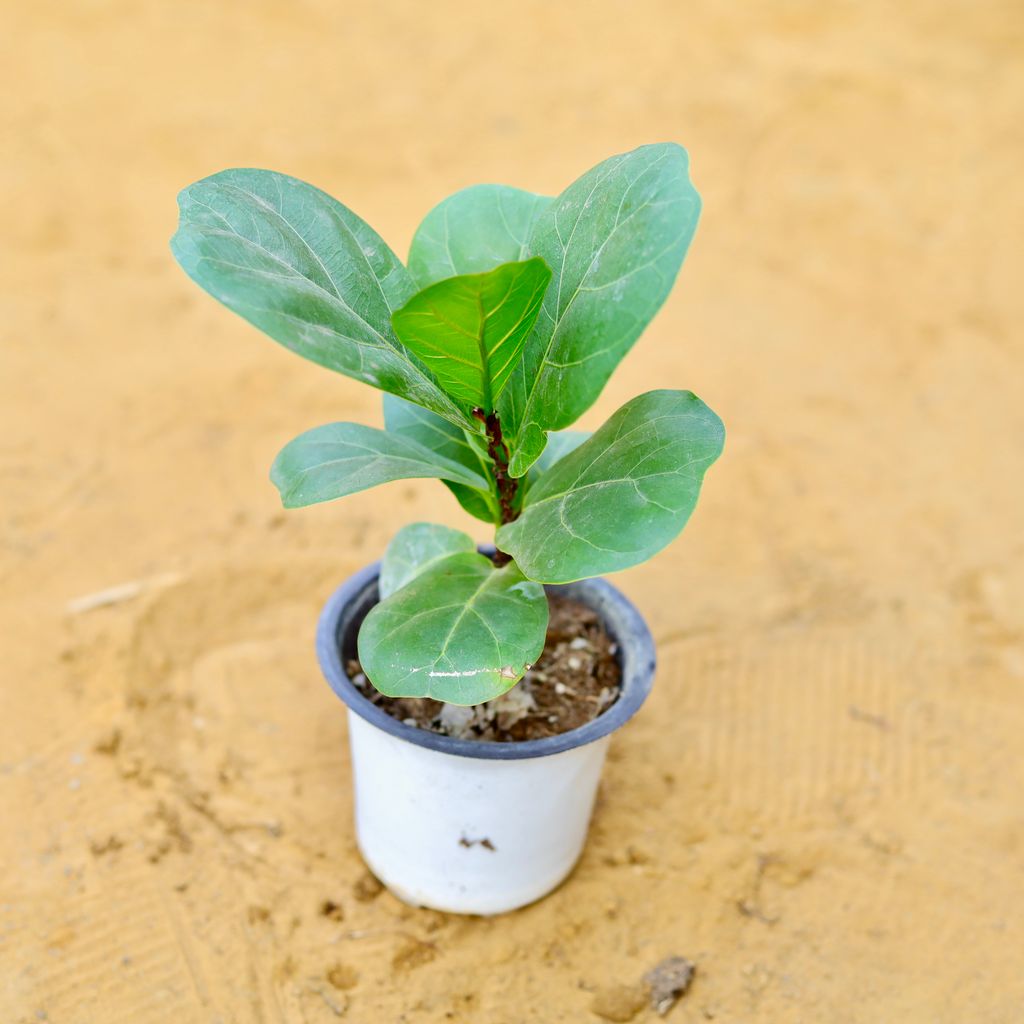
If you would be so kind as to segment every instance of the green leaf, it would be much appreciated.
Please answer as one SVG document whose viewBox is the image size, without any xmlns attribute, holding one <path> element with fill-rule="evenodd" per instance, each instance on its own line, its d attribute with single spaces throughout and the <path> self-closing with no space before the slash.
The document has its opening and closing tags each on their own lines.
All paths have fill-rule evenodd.
<svg viewBox="0 0 1024 1024">
<path fill-rule="evenodd" d="M 460 484 L 449 481 L 442 481 L 467 513 L 484 522 L 493 525 L 500 521 L 500 508 L 493 504 L 489 493 Z"/>
<path fill-rule="evenodd" d="M 386 548 L 381 564 L 379 587 L 381 599 L 386 599 L 419 575 L 450 555 L 461 552 L 475 552 L 476 547 L 472 538 L 463 532 L 441 525 L 429 523 L 414 523 L 404 527 L 396 534 Z"/>
<path fill-rule="evenodd" d="M 624 569 L 648 559 L 678 535 L 693 510 L 706 469 L 721 453 L 725 432 L 719 417 L 690 392 L 661 390 L 641 395 L 620 408 L 590 439 L 560 461 L 528 491 L 520 518 L 497 530 L 497 547 L 513 556 L 527 577 L 546 583 L 561 583 Z"/>
<path fill-rule="evenodd" d="M 502 399 L 500 413 L 506 436 L 514 437 L 510 473 L 521 477 L 543 449 L 545 431 L 569 426 L 596 400 L 611 373 L 664 302 L 671 289 L 695 229 L 701 202 L 689 179 L 687 153 L 675 144 L 650 145 L 606 160 L 574 182 L 542 212 L 533 227 L 529 243 L 529 255 L 542 257 L 555 273 L 535 328 Z"/>
<path fill-rule="evenodd" d="M 367 224 L 336 200 L 304 182 L 272 171 L 227 170 L 189 186 L 179 195 L 180 225 L 171 243 L 172 252 L 186 273 L 211 295 L 294 352 L 321 365 L 420 404 L 457 424 L 476 429 L 475 423 L 459 410 L 423 367 L 394 337 L 390 317 L 415 291 L 411 278 L 393 252 Z"/>
<path fill-rule="evenodd" d="M 474 553 L 458 553 L 439 561 L 371 610 L 360 630 L 357 644 L 361 666 L 375 687 L 388 696 L 429 697 L 457 705 L 473 705 L 495 698 L 511 688 L 540 655 L 544 647 L 548 616 L 547 598 L 542 585 L 526 580 L 514 562 L 496 570 L 487 557 Z"/>
<path fill-rule="evenodd" d="M 551 433 L 548 437 L 546 447 L 531 468 L 531 473 L 538 477 L 552 468 L 557 462 L 580 446 L 592 436 L 591 432 L 585 431 L 566 430 Z"/>
<path fill-rule="evenodd" d="M 518 362 L 538 313 L 552 274 L 542 259 L 533 259 L 518 263 L 508 263 L 485 273 L 448 278 L 418 293 L 392 317 L 393 328 L 404 346 L 424 361 L 447 394 L 467 412 L 479 407 L 489 414 Z"/>
<path fill-rule="evenodd" d="M 502 185 L 477 185 L 462 190 L 445 199 L 428 213 L 415 234 L 409 253 L 409 271 L 420 289 L 448 277 L 482 272 L 504 263 L 523 260 L 528 257 L 527 244 L 532 226 L 539 213 L 551 202 L 550 198 Z"/>
<path fill-rule="evenodd" d="M 548 471 L 561 459 L 574 450 L 591 437 L 591 433 L 586 431 L 565 430 L 551 433 L 547 438 L 547 442 L 541 454 L 529 469 L 517 491 L 518 506 L 520 510 L 530 489 L 535 486 L 544 474 Z"/>
<path fill-rule="evenodd" d="M 394 480 L 416 478 L 438 478 L 455 481 L 477 489 L 487 487 L 482 477 L 456 462 L 436 453 L 408 438 L 359 424 L 341 422 L 317 427 L 298 436 L 281 450 L 271 468 L 271 479 L 280 492 L 284 506 L 291 509 L 333 499 Z"/>
<path fill-rule="evenodd" d="M 483 452 L 473 444 L 473 436 L 435 414 L 396 396 L 385 394 L 383 398 L 384 420 L 388 431 L 410 438 L 439 455 L 459 463 L 470 471 L 490 480 L 490 464 Z M 468 513 L 490 524 L 500 521 L 500 510 L 493 496 L 490 484 L 484 491 L 446 480 L 445 484 Z"/>
</svg>

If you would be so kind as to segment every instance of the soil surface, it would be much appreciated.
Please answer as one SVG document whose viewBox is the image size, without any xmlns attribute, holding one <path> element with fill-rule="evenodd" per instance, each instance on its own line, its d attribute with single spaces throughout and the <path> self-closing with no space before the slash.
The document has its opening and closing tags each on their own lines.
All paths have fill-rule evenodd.
<svg viewBox="0 0 1024 1024">
<path fill-rule="evenodd" d="M 0 284 L 0 1019 L 5 1024 L 601 1024 L 594 1006 L 653 1024 L 656 1010 L 618 997 L 672 956 L 696 965 L 691 984 L 665 1018 L 671 1024 L 1019 1024 L 1024 1003 L 1024 764 L 1023 303 L 1019 249 L 1024 233 L 1024 5 L 1006 0 L 723 4 L 714 0 L 489 4 L 119 2 L 8 1 L 4 9 L 3 60 Z M 494 541 L 435 480 L 410 480 L 286 514 L 266 476 L 275 453 L 298 432 L 341 419 L 382 425 L 380 394 L 289 354 L 198 290 L 169 258 L 179 188 L 226 166 L 265 166 L 301 176 L 341 198 L 403 255 L 423 213 L 459 187 L 496 180 L 551 195 L 606 155 L 666 138 L 687 144 L 705 210 L 678 287 L 582 421 L 591 430 L 634 395 L 658 387 L 692 388 L 725 419 L 728 439 L 684 534 L 653 561 L 612 578 L 646 616 L 659 647 L 653 694 L 611 743 L 589 838 L 576 872 L 547 900 L 498 919 L 459 918 L 406 907 L 368 875 L 354 842 L 346 712 L 320 675 L 312 645 L 316 616 L 332 591 L 410 521 L 440 521 Z"/>
<path fill-rule="evenodd" d="M 594 611 L 578 601 L 559 596 L 549 597 L 550 616 L 544 652 L 516 686 L 499 698 L 471 708 L 455 707 L 431 699 L 386 697 L 373 688 L 356 660 L 347 665 L 349 676 L 370 701 L 403 722 L 444 735 L 488 742 L 512 742 L 538 739 L 571 731 L 597 718 L 618 699 L 622 671 L 616 658 L 617 648 Z"/>
</svg>

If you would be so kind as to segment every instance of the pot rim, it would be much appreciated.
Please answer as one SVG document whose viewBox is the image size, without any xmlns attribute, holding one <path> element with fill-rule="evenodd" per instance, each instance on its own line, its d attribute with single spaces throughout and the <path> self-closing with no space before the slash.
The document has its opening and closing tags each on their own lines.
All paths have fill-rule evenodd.
<svg viewBox="0 0 1024 1024">
<path fill-rule="evenodd" d="M 583 746 L 605 737 L 622 726 L 636 713 L 651 691 L 655 669 L 655 646 L 650 630 L 636 607 L 616 588 L 601 578 L 545 587 L 549 593 L 563 593 L 582 601 L 597 612 L 618 647 L 622 674 L 621 692 L 617 701 L 596 719 L 568 732 L 540 739 L 503 743 L 455 738 L 405 724 L 369 701 L 352 682 L 345 669 L 342 654 L 343 634 L 353 627 L 353 621 L 376 603 L 376 587 L 381 564 L 377 561 L 354 574 L 336 589 L 324 606 L 317 626 L 316 649 L 321 668 L 334 693 L 357 715 L 388 734 L 421 747 L 456 756 L 487 760 L 514 760 L 543 757 Z M 372 592 L 372 601 L 362 610 Z"/>
</svg>

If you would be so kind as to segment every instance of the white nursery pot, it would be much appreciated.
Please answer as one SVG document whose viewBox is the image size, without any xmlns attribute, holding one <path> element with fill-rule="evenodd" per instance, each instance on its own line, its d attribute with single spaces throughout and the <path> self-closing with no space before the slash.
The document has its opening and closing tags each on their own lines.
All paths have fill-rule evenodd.
<svg viewBox="0 0 1024 1024">
<path fill-rule="evenodd" d="M 605 580 L 589 580 L 547 589 L 583 602 L 596 611 L 615 642 L 622 671 L 622 690 L 617 702 L 596 719 L 573 731 L 549 738 L 513 743 L 484 742 L 443 736 L 399 722 L 365 698 L 347 676 L 344 665 L 355 653 L 359 626 L 377 600 L 378 563 L 354 575 L 335 592 L 322 612 L 317 635 L 318 657 L 328 682 L 348 707 L 350 745 L 354 769 L 356 839 L 368 867 L 398 897 L 411 904 L 455 913 L 496 914 L 526 905 L 549 893 L 571 872 L 583 848 L 610 735 L 634 714 L 650 691 L 654 673 L 654 646 L 649 630 L 634 606 Z"/>
</svg>

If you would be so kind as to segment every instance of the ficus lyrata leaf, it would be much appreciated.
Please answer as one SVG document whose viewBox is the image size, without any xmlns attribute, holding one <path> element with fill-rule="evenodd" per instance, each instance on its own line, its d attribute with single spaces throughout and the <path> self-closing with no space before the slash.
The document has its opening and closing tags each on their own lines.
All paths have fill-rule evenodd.
<svg viewBox="0 0 1024 1024">
<path fill-rule="evenodd" d="M 531 472 L 535 472 L 536 479 L 540 477 L 564 457 L 577 448 L 591 437 L 591 432 L 571 430 L 565 430 L 551 433 L 548 437 L 546 447 L 531 468 Z"/>
<path fill-rule="evenodd" d="M 693 234 L 700 212 L 700 199 L 689 180 L 687 152 L 675 144 L 650 145 L 606 160 L 582 176 L 542 210 L 533 225 L 527 249 L 531 256 L 544 258 L 554 274 L 535 327 L 502 398 L 500 412 L 506 435 L 514 438 L 510 473 L 520 477 L 544 449 L 545 431 L 567 427 L 594 402 L 612 372 L 668 296 Z"/>
<path fill-rule="evenodd" d="M 619 409 L 592 437 L 559 461 L 527 493 L 521 516 L 497 530 L 498 548 L 511 554 L 528 578 L 547 583 L 562 583 L 625 569 L 648 559 L 678 535 L 694 508 L 706 469 L 721 453 L 725 431 L 719 418 L 691 392 L 663 390 L 642 394 Z"/>
<path fill-rule="evenodd" d="M 546 444 L 541 454 L 531 466 L 526 475 L 520 482 L 518 495 L 520 508 L 528 491 L 561 459 L 577 448 L 590 437 L 592 433 L 585 431 L 565 430 L 553 432 L 548 435 Z"/>
<path fill-rule="evenodd" d="M 481 409 L 490 414 L 519 359 L 551 278 L 551 272 L 542 259 L 533 259 L 505 264 L 484 273 L 458 276 L 439 281 L 416 294 L 392 316 L 393 328 L 402 344 L 422 360 L 448 395 L 465 410 Z"/>
<path fill-rule="evenodd" d="M 417 576 L 450 555 L 461 552 L 476 552 L 476 547 L 469 534 L 438 524 L 421 522 L 408 525 L 402 528 L 389 543 L 382 559 L 378 584 L 381 599 L 386 599 Z"/>
<path fill-rule="evenodd" d="M 486 184 L 468 187 L 446 198 L 429 212 L 417 230 L 410 249 L 409 270 L 418 287 L 422 288 L 448 277 L 484 272 L 504 263 L 524 260 L 529 256 L 528 243 L 533 224 L 539 214 L 550 202 L 550 198 L 507 186 Z"/>
<path fill-rule="evenodd" d="M 441 481 L 449 488 L 466 511 L 485 522 L 493 524 L 501 520 L 498 503 L 492 492 L 490 463 L 479 439 L 430 411 L 393 395 L 385 394 L 383 398 L 384 421 L 388 431 L 410 438 L 432 451 L 458 463 L 487 480 L 488 488 L 480 489 L 447 480 Z"/>
<path fill-rule="evenodd" d="M 289 176 L 262 170 L 226 170 L 188 186 L 179 196 L 180 224 L 170 246 L 183 270 L 211 295 L 287 347 L 314 362 L 420 404 L 452 422 L 476 429 L 474 422 L 452 402 L 420 362 L 398 343 L 391 326 L 391 315 L 416 292 L 407 270 L 376 232 L 350 210 L 320 190 Z"/>
<path fill-rule="evenodd" d="M 278 455 L 271 468 L 271 479 L 280 492 L 284 507 L 293 508 L 330 500 L 380 484 L 400 479 L 421 478 L 438 478 L 454 481 L 473 488 L 485 489 L 487 485 L 483 478 L 464 466 L 406 437 L 360 424 L 343 422 L 324 425 L 305 432 L 287 444 Z"/>
<path fill-rule="evenodd" d="M 475 553 L 456 553 L 438 561 L 373 608 L 363 622 L 357 639 L 360 664 L 375 687 L 387 696 L 430 697 L 461 705 L 472 705 L 495 698 L 511 688 L 543 651 L 548 618 L 548 602 L 542 585 L 526 579 L 513 562 L 497 570 L 486 556 Z"/>
</svg>

